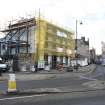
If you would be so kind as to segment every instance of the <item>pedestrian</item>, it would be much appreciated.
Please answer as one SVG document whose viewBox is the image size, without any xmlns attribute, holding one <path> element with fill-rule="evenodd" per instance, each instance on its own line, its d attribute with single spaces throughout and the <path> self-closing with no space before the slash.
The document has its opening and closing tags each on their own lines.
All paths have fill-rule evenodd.
<svg viewBox="0 0 105 105">
<path fill-rule="evenodd" d="M 2 76 L 2 69 L 0 69 L 0 76 Z M 0 63 L 2 64 L 2 59 L 0 59 Z"/>
<path fill-rule="evenodd" d="M 39 71 L 38 70 L 38 65 L 36 61 L 34 67 L 35 68 L 35 72 Z"/>
<path fill-rule="evenodd" d="M 0 69 L 0 76 L 2 76 L 2 69 Z"/>
</svg>

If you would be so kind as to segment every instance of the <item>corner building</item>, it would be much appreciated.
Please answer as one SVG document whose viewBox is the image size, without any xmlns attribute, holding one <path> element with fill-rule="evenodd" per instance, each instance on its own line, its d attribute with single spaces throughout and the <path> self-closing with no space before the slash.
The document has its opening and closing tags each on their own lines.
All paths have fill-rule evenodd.
<svg viewBox="0 0 105 105">
<path fill-rule="evenodd" d="M 24 60 L 24 62 L 30 59 L 31 63 L 34 64 L 37 62 L 39 68 L 44 68 L 45 63 L 49 64 L 52 69 L 56 67 L 57 62 L 62 63 L 64 63 L 69 66 L 70 64 L 70 59 L 75 57 L 75 46 L 74 31 L 73 33 L 70 29 L 69 31 L 61 27 L 55 25 L 47 21 L 42 19 L 37 19 L 33 18 L 31 19 L 27 19 L 19 21 L 18 22 L 14 24 L 11 24 L 7 27 L 9 28 L 2 31 L 3 32 L 6 34 L 6 37 L 1 40 L 0 46 L 1 50 L 0 50 L 1 55 L 5 54 L 6 55 L 11 55 L 11 57 L 15 55 L 18 55 L 18 58 L 21 59 L 22 63 Z"/>
<path fill-rule="evenodd" d="M 74 37 L 74 33 L 71 31 L 69 31 L 60 27 L 59 27 L 44 20 L 38 20 L 37 23 L 36 38 L 37 36 L 37 45 L 38 51 L 37 49 L 38 56 L 36 53 L 36 60 L 37 58 L 39 62 L 43 60 L 49 64 L 50 64 L 51 68 L 55 68 L 58 61 L 60 63 L 65 63 L 66 65 L 70 65 L 70 58 L 74 57 L 75 53 L 74 55 L 74 51 L 75 43 L 73 37 Z"/>
</svg>

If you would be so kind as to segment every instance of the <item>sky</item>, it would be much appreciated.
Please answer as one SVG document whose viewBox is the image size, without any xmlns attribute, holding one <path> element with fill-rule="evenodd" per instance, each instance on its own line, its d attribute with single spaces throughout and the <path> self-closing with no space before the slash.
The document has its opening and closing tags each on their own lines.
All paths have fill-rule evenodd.
<svg viewBox="0 0 105 105">
<path fill-rule="evenodd" d="M 29 17 L 36 16 L 38 13 L 40 7 L 40 10 L 41 16 L 47 19 L 55 24 L 59 25 L 70 30 L 76 31 L 76 19 L 78 22 L 77 26 L 78 38 L 82 37 L 80 36 L 85 36 L 87 40 L 87 38 L 89 38 L 90 44 L 90 48 L 96 48 L 97 55 L 101 53 L 101 42 L 104 41 L 105 37 L 105 0 L 0 0 L 0 29 L 2 29 L 6 27 L 9 23 L 11 21 L 19 19 L 23 17 Z M 82 21 L 83 24 L 82 25 L 78 24 Z M 4 35 L 2 34 L 0 36 L 1 37 Z"/>
</svg>

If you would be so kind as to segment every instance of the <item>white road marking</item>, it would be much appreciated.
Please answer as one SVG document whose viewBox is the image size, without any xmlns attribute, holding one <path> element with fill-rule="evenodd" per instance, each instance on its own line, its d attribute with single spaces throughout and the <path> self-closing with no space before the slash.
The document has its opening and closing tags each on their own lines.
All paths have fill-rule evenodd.
<svg viewBox="0 0 105 105">
<path fill-rule="evenodd" d="M 5 98 L 0 99 L 0 101 L 11 100 L 19 99 L 30 98 L 40 96 L 45 96 L 47 94 L 42 94 L 44 95 L 35 95 L 27 96 L 17 97 Z"/>
<path fill-rule="evenodd" d="M 80 79 L 84 79 L 91 80 L 98 80 L 90 77 L 80 76 Z"/>
</svg>

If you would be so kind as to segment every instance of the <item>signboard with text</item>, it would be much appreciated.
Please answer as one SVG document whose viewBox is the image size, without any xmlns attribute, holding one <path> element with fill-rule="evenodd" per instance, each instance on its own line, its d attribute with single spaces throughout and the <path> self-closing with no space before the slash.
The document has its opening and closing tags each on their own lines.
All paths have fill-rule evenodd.
<svg viewBox="0 0 105 105">
<path fill-rule="evenodd" d="M 39 60 L 38 63 L 38 68 L 44 68 L 44 66 L 45 62 L 43 60 Z"/>
</svg>

